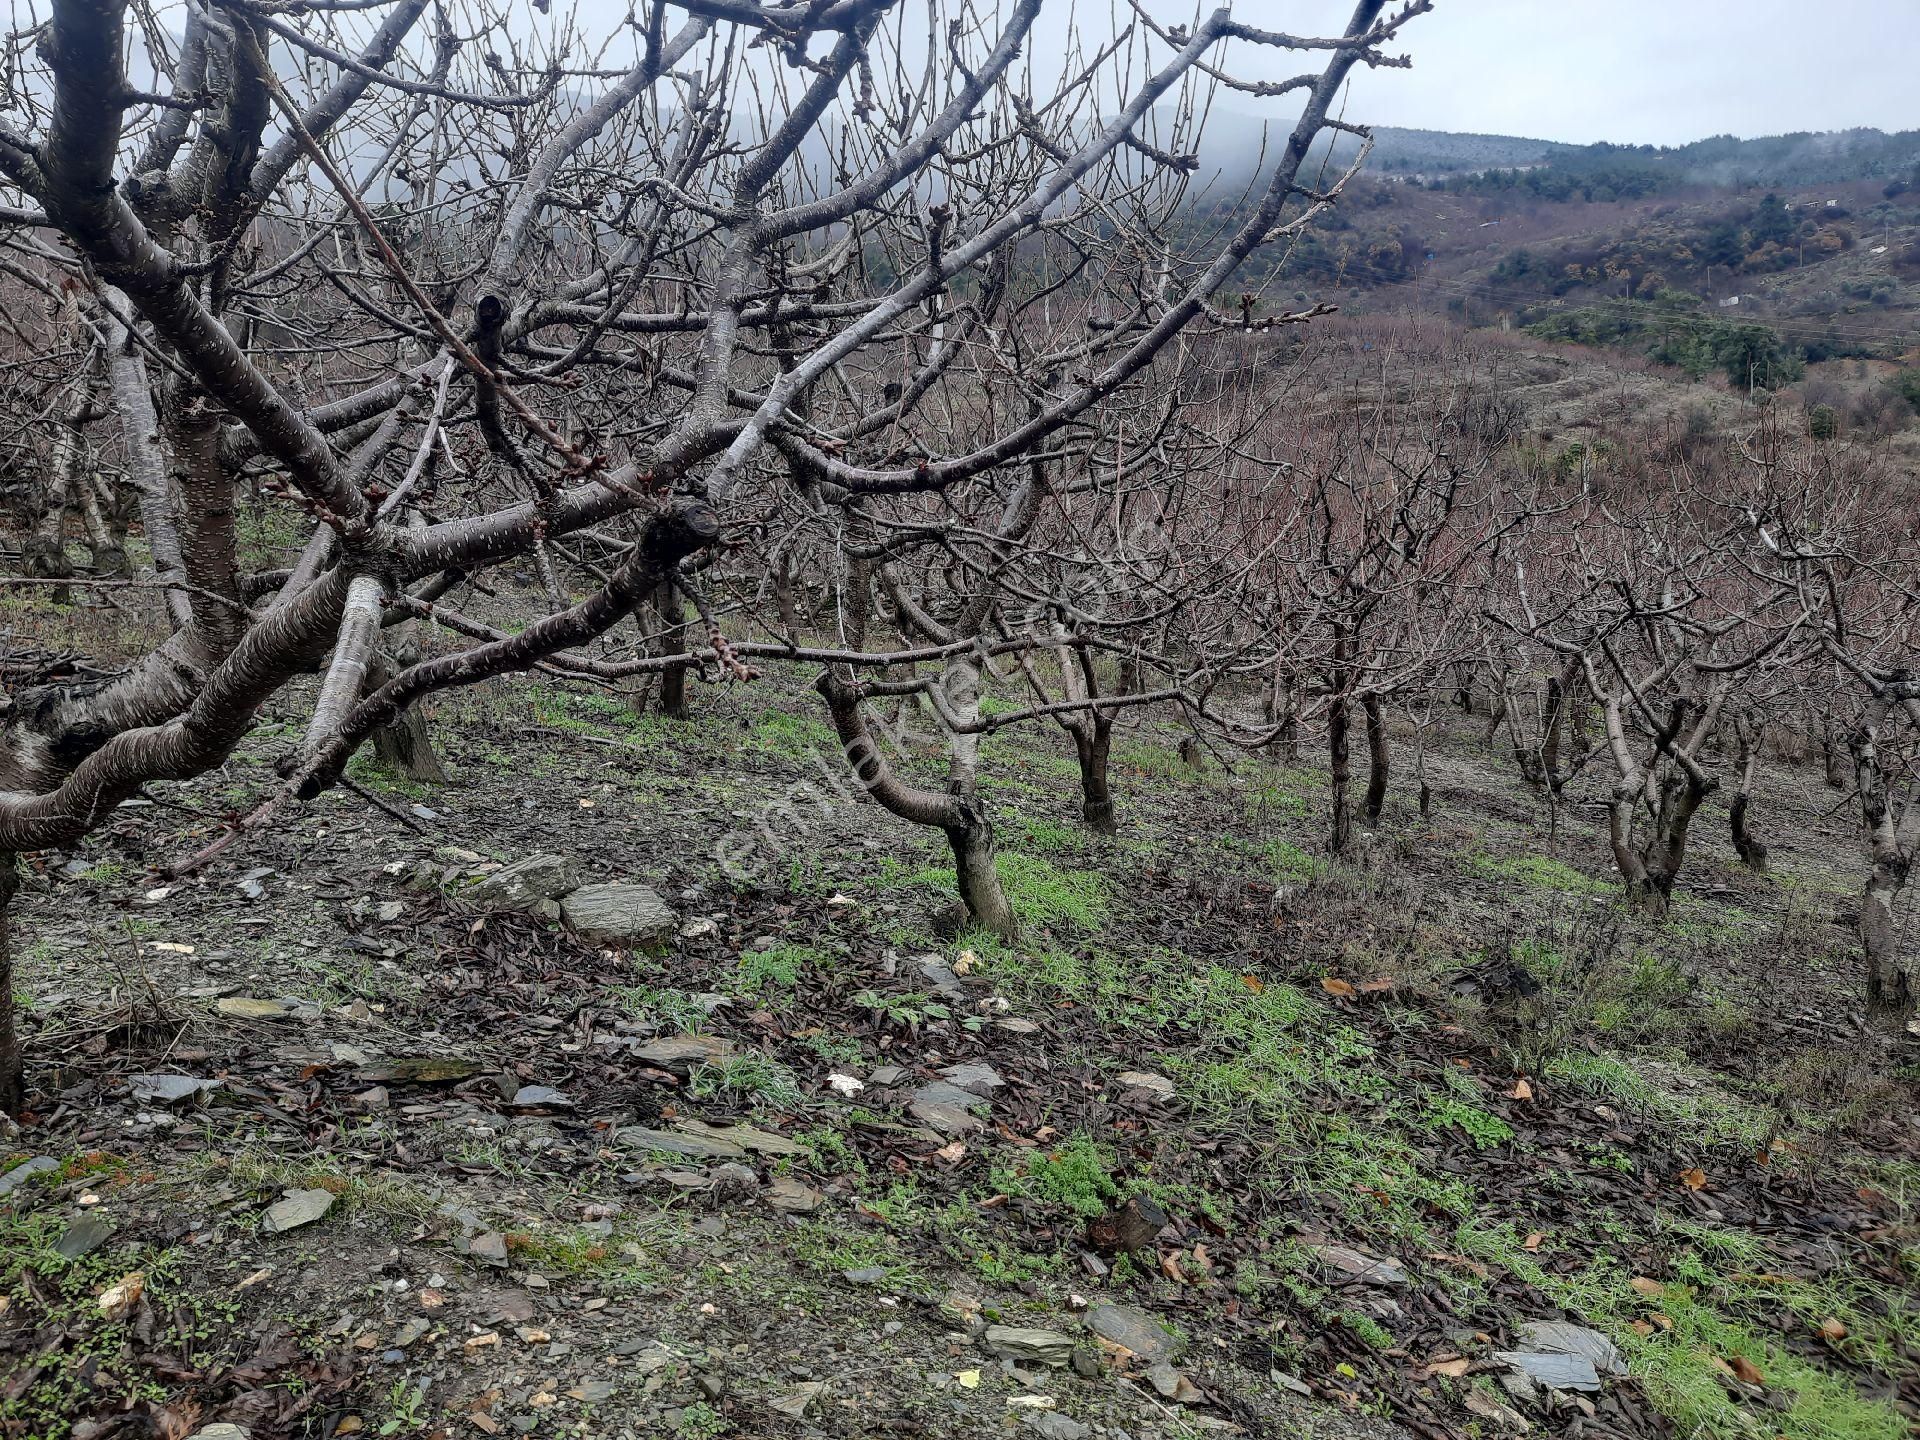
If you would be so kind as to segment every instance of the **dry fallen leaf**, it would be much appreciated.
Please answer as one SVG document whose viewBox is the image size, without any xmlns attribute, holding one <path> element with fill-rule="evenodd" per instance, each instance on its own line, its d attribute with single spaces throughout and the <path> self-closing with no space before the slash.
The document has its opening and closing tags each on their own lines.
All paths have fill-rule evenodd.
<svg viewBox="0 0 1920 1440">
<path fill-rule="evenodd" d="M 1258 976 L 1251 974 L 1244 974 L 1239 978 L 1242 984 L 1250 993 L 1259 994 L 1264 991 L 1264 984 Z"/>
<path fill-rule="evenodd" d="M 1735 1355 L 1729 1363 L 1729 1368 L 1736 1377 L 1745 1384 L 1764 1387 L 1765 1377 L 1755 1364 L 1744 1356 Z"/>
<path fill-rule="evenodd" d="M 1707 1177 L 1704 1171 L 1696 1167 L 1679 1172 L 1678 1177 L 1682 1184 L 1691 1190 L 1699 1191 L 1707 1185 Z"/>
<path fill-rule="evenodd" d="M 118 1322 L 124 1319 L 139 1301 L 144 1290 L 144 1275 L 140 1272 L 131 1272 L 101 1293 L 98 1299 L 98 1307 L 103 1317 L 110 1322 Z"/>
<path fill-rule="evenodd" d="M 1464 1356 L 1432 1363 L 1425 1368 L 1425 1375 L 1430 1376 L 1439 1375 L 1451 1378 L 1462 1378 L 1467 1374 L 1472 1362 Z"/>
<path fill-rule="evenodd" d="M 1372 994 L 1390 992 L 1394 987 L 1396 982 L 1390 977 L 1378 977 L 1361 983 L 1358 987 L 1361 993 Z"/>
<path fill-rule="evenodd" d="M 1523 1077 L 1516 1080 L 1515 1084 L 1508 1093 L 1509 1097 L 1516 1100 L 1527 1101 L 1533 1099 L 1533 1089 L 1527 1080 Z"/>
<path fill-rule="evenodd" d="M 1661 1282 L 1644 1276 L 1635 1276 L 1630 1279 L 1629 1284 L 1631 1289 L 1644 1296 L 1653 1297 L 1662 1294 L 1665 1287 Z"/>
<path fill-rule="evenodd" d="M 1817 1328 L 1817 1332 L 1825 1339 L 1832 1341 L 1838 1341 L 1847 1338 L 1849 1331 L 1847 1326 L 1836 1317 L 1828 1317 Z"/>
<path fill-rule="evenodd" d="M 981 1371 L 977 1369 L 969 1369 L 956 1373 L 954 1378 L 960 1386 L 966 1389 L 977 1389 L 981 1382 Z"/>
<path fill-rule="evenodd" d="M 1544 1240 L 1543 1232 L 1532 1232 L 1522 1242 L 1522 1249 L 1531 1252 L 1537 1252 Z"/>
<path fill-rule="evenodd" d="M 967 1147 L 963 1142 L 956 1140 L 934 1152 L 935 1156 L 951 1164 L 956 1163 L 967 1153 Z"/>
<path fill-rule="evenodd" d="M 1649 1322 L 1644 1320 L 1636 1320 L 1631 1322 L 1630 1327 L 1636 1334 L 1643 1337 L 1650 1336 L 1653 1332 L 1655 1327 Z"/>
<path fill-rule="evenodd" d="M 978 956 L 970 949 L 963 949 L 953 962 L 951 968 L 956 975 L 964 976 L 974 970 L 978 964 Z"/>
<path fill-rule="evenodd" d="M 1327 977 L 1322 979 L 1320 983 L 1322 988 L 1328 995 L 1338 998 L 1353 998 L 1357 993 L 1354 986 L 1348 981 L 1334 977 Z"/>
</svg>

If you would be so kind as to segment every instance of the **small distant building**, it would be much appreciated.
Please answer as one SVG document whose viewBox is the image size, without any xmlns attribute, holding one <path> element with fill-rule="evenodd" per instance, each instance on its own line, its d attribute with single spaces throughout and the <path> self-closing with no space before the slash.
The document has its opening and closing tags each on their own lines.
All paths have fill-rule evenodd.
<svg viewBox="0 0 1920 1440">
<path fill-rule="evenodd" d="M 1735 295 L 1719 299 L 1716 303 L 1719 308 L 1731 308 L 1739 306 L 1743 297 L 1739 295 Z"/>
</svg>

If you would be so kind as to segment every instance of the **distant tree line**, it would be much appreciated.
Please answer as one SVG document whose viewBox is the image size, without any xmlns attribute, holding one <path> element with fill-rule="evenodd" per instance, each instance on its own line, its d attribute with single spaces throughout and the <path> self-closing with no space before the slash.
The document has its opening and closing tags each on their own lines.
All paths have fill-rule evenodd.
<svg viewBox="0 0 1920 1440">
<path fill-rule="evenodd" d="M 1888 133 L 1869 129 L 1819 134 L 1806 132 L 1754 139 L 1718 136 L 1676 147 L 1602 143 L 1553 151 L 1534 166 L 1488 169 L 1433 180 L 1430 188 L 1473 194 L 1519 191 L 1546 202 L 1597 202 L 1641 198 L 1692 185 L 1793 187 L 1868 179 L 1887 180 L 1889 196 L 1920 182 L 1920 131 Z"/>
</svg>

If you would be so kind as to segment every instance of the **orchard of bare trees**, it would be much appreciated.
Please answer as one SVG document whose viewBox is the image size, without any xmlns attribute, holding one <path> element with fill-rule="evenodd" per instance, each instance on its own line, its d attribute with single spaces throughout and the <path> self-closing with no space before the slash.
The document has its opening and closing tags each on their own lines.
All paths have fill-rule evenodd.
<svg viewBox="0 0 1920 1440">
<path fill-rule="evenodd" d="M 1238 279 L 1339 199 L 1350 168 L 1326 163 L 1350 71 L 1402 66 L 1428 4 L 1362 0 L 1343 34 L 1285 34 L 1222 8 L 1175 26 L 1136 2 L 1107 36 L 1036 49 L 1044 1 L 651 0 L 614 24 L 487 5 L 55 2 L 14 8 L 0 101 L 1 471 L 13 511 L 8 586 L 112 601 L 163 618 L 146 653 L 57 678 L 12 661 L 0 749 L 0 871 L 82 839 L 125 802 L 221 766 L 271 699 L 296 686 L 309 718 L 279 759 L 281 778 L 171 874 L 241 862 L 251 840 L 333 785 L 368 742 L 429 778 L 436 765 L 420 702 L 448 689 L 530 669 L 682 714 L 712 685 L 753 686 L 778 667 L 806 676 L 876 812 L 944 836 L 969 922 L 1011 938 L 1022 922 L 1001 887 L 981 738 L 1015 723 L 1059 731 L 1075 762 L 1083 823 L 1110 835 L 1132 804 L 1109 767 L 1115 729 L 1141 710 L 1181 717 L 1196 749 L 1328 766 L 1327 853 L 1345 857 L 1389 825 L 1396 791 L 1429 810 L 1428 740 L 1464 710 L 1537 791 L 1559 834 L 1597 827 L 1635 905 L 1670 903 L 1710 795 L 1731 795 L 1735 845 L 1753 868 L 1767 864 L 1766 763 L 1822 752 L 1858 827 L 1865 1015 L 1891 1035 L 1912 1023 L 1916 996 L 1900 917 L 1920 825 L 1910 769 L 1920 731 L 1911 480 L 1762 415 L 1704 457 L 1653 427 L 1613 437 L 1630 460 L 1601 475 L 1545 462 L 1498 378 L 1498 353 L 1464 340 L 1358 354 L 1319 338 L 1326 311 Z M 1199 131 L 1222 96 L 1281 116 L 1252 187 L 1212 194 L 1195 158 Z M 935 717 L 946 747 L 940 776 L 914 775 L 886 740 L 902 711 Z M 291 564 L 248 569 L 238 527 L 259 515 L 297 533 Z M 30 1087 L 0 971 L 0 1102 L 17 1109 Z M 1569 803 L 1581 777 L 1603 779 L 1599 810 Z"/>
</svg>

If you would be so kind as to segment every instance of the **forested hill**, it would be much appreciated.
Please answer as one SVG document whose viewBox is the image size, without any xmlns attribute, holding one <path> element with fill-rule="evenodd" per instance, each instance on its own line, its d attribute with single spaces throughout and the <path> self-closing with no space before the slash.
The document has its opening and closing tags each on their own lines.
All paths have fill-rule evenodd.
<svg viewBox="0 0 1920 1440">
<path fill-rule="evenodd" d="M 1830 132 L 1803 132 L 1750 139 L 1721 135 L 1673 147 L 1597 143 L 1578 147 L 1500 137 L 1389 130 L 1379 130 L 1369 168 L 1383 174 L 1418 174 L 1463 190 L 1524 187 L 1547 199 L 1610 199 L 1652 195 L 1684 187 L 1783 188 L 1861 180 L 1912 181 L 1920 160 L 1920 129 L 1889 133 L 1872 128 Z"/>
<path fill-rule="evenodd" d="M 1869 128 L 1745 138 L 1722 134 L 1675 146 L 1631 145 L 1604 141 L 1578 145 L 1528 137 L 1377 126 L 1365 168 L 1376 175 L 1411 178 L 1468 192 L 1521 188 L 1547 200 L 1628 199 L 1692 187 L 1745 189 L 1786 188 L 1863 180 L 1914 183 L 1920 164 L 1920 130 L 1889 132 Z M 1265 149 L 1249 143 L 1261 130 L 1260 120 L 1235 113 L 1215 113 L 1201 145 L 1202 169 L 1231 178 L 1245 175 L 1249 156 L 1263 154 L 1262 169 L 1278 155 L 1278 132 L 1269 124 Z M 1335 163 L 1350 162 L 1359 141 L 1341 134 L 1333 139 L 1332 156 Z"/>
</svg>

